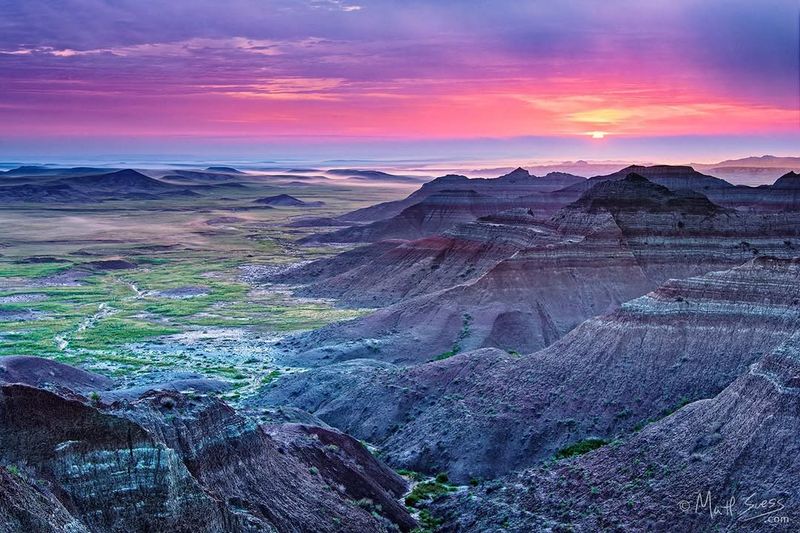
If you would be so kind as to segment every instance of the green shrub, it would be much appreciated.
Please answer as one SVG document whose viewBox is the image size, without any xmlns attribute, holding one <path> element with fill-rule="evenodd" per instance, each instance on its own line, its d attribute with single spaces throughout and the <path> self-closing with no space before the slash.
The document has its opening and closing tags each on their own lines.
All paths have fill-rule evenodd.
<svg viewBox="0 0 800 533">
<path fill-rule="evenodd" d="M 416 507 L 420 501 L 430 500 L 442 495 L 454 489 L 442 483 L 435 481 L 425 481 L 417 484 L 405 499 L 406 505 L 410 507 Z"/>
<path fill-rule="evenodd" d="M 557 451 L 556 456 L 555 454 L 556 459 L 563 459 L 584 454 L 601 447 L 609 443 L 609 441 L 598 438 L 588 438 L 563 448 Z"/>
</svg>

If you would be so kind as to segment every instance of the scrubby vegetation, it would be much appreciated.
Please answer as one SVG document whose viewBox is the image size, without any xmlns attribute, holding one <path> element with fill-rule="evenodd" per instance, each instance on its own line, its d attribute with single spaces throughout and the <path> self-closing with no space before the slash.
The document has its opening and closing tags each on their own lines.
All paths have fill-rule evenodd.
<svg viewBox="0 0 800 533">
<path fill-rule="evenodd" d="M 417 507 L 420 503 L 434 499 L 439 496 L 447 493 L 456 489 L 445 482 L 441 482 L 435 479 L 417 483 L 405 498 L 405 504 L 410 507 Z"/>
<path fill-rule="evenodd" d="M 235 389 L 225 397 L 234 400 L 242 389 L 259 387 L 274 381 L 281 373 L 269 356 L 271 342 L 285 333 L 321 327 L 335 321 L 361 316 L 364 311 L 334 308 L 329 302 L 295 298 L 286 292 L 258 287 L 259 270 L 286 263 L 329 255 L 340 251 L 329 247 L 299 247 L 293 240 L 314 228 L 287 230 L 285 223 L 296 211 L 258 210 L 239 217 L 240 222 L 218 226 L 206 226 L 201 217 L 224 214 L 225 210 L 250 205 L 253 196 L 262 196 L 270 186 L 259 183 L 252 188 L 225 192 L 226 199 L 210 197 L 136 203 L 134 210 L 125 202 L 111 202 L 95 205 L 70 205 L 49 209 L 19 205 L 3 208 L 4 241 L 0 264 L 0 355 L 31 355 L 48 357 L 111 376 L 124 376 L 134 384 L 139 374 L 176 369 L 231 380 Z M 322 216 L 383 200 L 387 192 L 365 190 L 364 203 L 355 206 L 350 195 L 328 187 L 303 190 L 306 196 L 318 194 L 327 204 L 314 212 Z M 118 260 L 118 264 L 105 269 L 102 260 Z"/>
<path fill-rule="evenodd" d="M 444 352 L 434 357 L 433 361 L 438 361 L 447 359 L 461 352 L 462 348 L 462 342 L 469 337 L 472 318 L 468 313 L 464 313 L 462 320 L 462 328 L 458 336 L 451 349 L 451 350 Z"/>
<path fill-rule="evenodd" d="M 588 438 L 565 447 L 557 451 L 555 455 L 556 459 L 563 459 L 584 454 L 610 443 L 610 441 L 598 438 Z"/>
</svg>

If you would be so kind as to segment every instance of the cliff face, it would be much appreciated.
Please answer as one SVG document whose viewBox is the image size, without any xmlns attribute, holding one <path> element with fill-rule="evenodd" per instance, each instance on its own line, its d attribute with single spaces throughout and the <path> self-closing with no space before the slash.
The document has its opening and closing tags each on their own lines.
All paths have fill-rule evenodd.
<svg viewBox="0 0 800 533">
<path fill-rule="evenodd" d="M 42 484 L 41 496 L 21 505 L 20 499 L 29 488 L 20 483 L 3 493 L 0 510 L 21 524 L 40 514 L 35 507 L 44 497 L 57 509 L 48 520 L 53 529 L 67 523 L 75 531 L 377 531 L 388 531 L 394 527 L 409 530 L 415 523 L 396 501 L 406 487 L 402 479 L 378 463 L 355 440 L 329 429 L 274 426 L 269 431 L 238 415 L 225 404 L 206 398 L 192 398 L 176 393 L 149 393 L 136 401 L 92 406 L 79 396 L 67 397 L 24 385 L 13 384 L 0 387 L 0 460 Z M 356 496 L 376 503 L 361 507 L 354 503 Z M 312 442 L 304 442 L 311 434 L 316 435 Z"/>
<path fill-rule="evenodd" d="M 800 469 L 800 445 L 795 437 L 800 429 L 800 338 L 796 335 L 742 372 L 741 376 L 712 399 L 694 402 L 621 443 L 609 445 L 573 460 L 561 462 L 552 467 L 528 470 L 438 502 L 435 510 L 447 521 L 442 531 L 491 531 L 501 527 L 514 531 L 545 531 L 568 527 L 580 531 L 616 530 L 681 531 L 723 530 L 728 531 L 791 531 L 800 495 L 796 482 Z"/>
<path fill-rule="evenodd" d="M 651 293 L 622 305 L 618 311 L 588 320 L 546 349 L 527 356 L 517 356 L 497 350 L 482 350 L 456 355 L 442 361 L 405 368 L 383 363 L 353 361 L 283 378 L 274 387 L 265 389 L 260 402 L 292 405 L 312 412 L 326 422 L 362 438 L 382 444 L 387 461 L 396 465 L 428 471 L 448 470 L 453 478 L 490 477 L 548 458 L 560 448 L 590 436 L 610 438 L 673 409 L 682 402 L 713 396 L 746 370 L 748 366 L 791 336 L 800 317 L 800 265 L 797 261 L 761 257 L 741 267 L 680 281 L 673 279 Z"/>
</svg>

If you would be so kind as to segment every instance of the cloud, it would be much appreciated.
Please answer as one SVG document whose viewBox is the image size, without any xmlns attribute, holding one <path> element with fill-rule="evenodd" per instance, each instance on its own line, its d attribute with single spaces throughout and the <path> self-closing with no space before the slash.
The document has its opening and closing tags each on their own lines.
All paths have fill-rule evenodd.
<svg viewBox="0 0 800 533">
<path fill-rule="evenodd" d="M 0 54 L 13 55 L 30 55 L 34 54 L 49 55 L 57 57 L 67 57 L 101 55 L 105 54 L 120 57 L 184 57 L 209 52 L 230 50 L 259 55 L 270 56 L 282 54 L 281 47 L 284 43 L 267 40 L 251 39 L 243 37 L 218 38 L 217 39 L 203 38 L 196 38 L 175 42 L 156 42 L 122 46 L 87 49 L 56 48 L 52 46 L 24 47 L 14 50 L 1 50 Z"/>
<path fill-rule="evenodd" d="M 588 131 L 603 131 L 615 136 L 687 132 L 784 131 L 797 124 L 796 0 L 772 0 L 768 6 L 742 0 L 644 2 L 631 0 L 539 2 L 464 0 L 234 0 L 224 3 L 214 0 L 59 0 L 7 0 L 0 23 L 0 67 L 3 73 L 0 120 L 27 123 L 41 131 L 68 131 L 77 120 L 100 131 L 132 128 L 141 120 L 143 129 L 187 134 L 235 122 L 250 135 L 274 135 L 291 125 L 293 135 L 319 131 L 329 135 L 403 135 L 423 138 L 451 136 L 583 135 Z"/>
<path fill-rule="evenodd" d="M 311 0 L 310 5 L 315 8 L 338 11 L 348 12 L 361 11 L 362 6 L 355 4 L 346 3 L 341 0 Z"/>
</svg>

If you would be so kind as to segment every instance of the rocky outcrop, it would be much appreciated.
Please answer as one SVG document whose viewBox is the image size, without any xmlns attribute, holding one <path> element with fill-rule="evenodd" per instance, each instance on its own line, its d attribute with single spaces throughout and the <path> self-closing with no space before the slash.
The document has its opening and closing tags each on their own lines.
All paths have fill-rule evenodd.
<svg viewBox="0 0 800 533">
<path fill-rule="evenodd" d="M 521 167 L 507 174 L 494 179 L 476 178 L 471 179 L 461 175 L 448 175 L 439 177 L 427 183 L 403 200 L 382 203 L 348 213 L 339 217 L 340 219 L 355 222 L 370 222 L 389 219 L 399 214 L 405 209 L 419 203 L 434 194 L 444 191 L 473 191 L 477 193 L 507 200 L 537 193 L 545 193 L 561 189 L 585 181 L 585 178 L 563 173 L 551 173 L 543 177 L 533 176 Z"/>
<path fill-rule="evenodd" d="M 45 498 L 56 499 L 69 516 L 52 513 L 51 522 L 75 524 L 75 531 L 189 531 L 388 531 L 398 526 L 407 531 L 414 524 L 403 508 L 394 502 L 406 488 L 403 480 L 380 464 L 353 439 L 328 429 L 277 425 L 266 430 L 216 400 L 173 393 L 148 393 L 135 401 L 91 405 L 80 397 L 66 397 L 23 385 L 7 385 L 0 388 L 0 461 L 46 484 Z M 36 499 L 20 507 L 14 499 L 25 486 L 1 493 L 0 512 L 10 508 L 19 521 L 38 514 Z"/>
<path fill-rule="evenodd" d="M 792 531 L 800 495 L 795 481 L 800 474 L 800 445 L 795 437 L 800 429 L 800 339 L 797 335 L 745 370 L 739 378 L 713 398 L 692 403 L 666 418 L 650 425 L 625 442 L 613 443 L 574 460 L 560 462 L 549 468 L 532 469 L 437 502 L 434 509 L 446 522 L 441 531 L 553 531 L 568 528 L 575 531 L 615 530 L 682 531 Z"/>
<path fill-rule="evenodd" d="M 638 173 L 628 173 L 624 179 L 601 181 L 566 208 L 591 213 L 607 211 L 615 215 L 624 212 L 675 213 L 686 215 L 694 215 L 713 216 L 725 210 L 713 203 L 705 196 L 690 190 L 681 190 L 674 192 L 668 188 L 651 181 Z"/>
<path fill-rule="evenodd" d="M 0 467 L 0 533 L 34 532 L 51 533 L 89 533 L 88 529 L 70 514 L 57 498 L 36 479 L 28 479 L 27 472 L 22 472 L 16 465 L 12 465 L 10 470 L 5 467 Z"/>
<path fill-rule="evenodd" d="M 493 476 L 547 458 L 560 448 L 587 437 L 610 438 L 673 409 L 682 402 L 715 395 L 754 362 L 791 336 L 800 317 L 800 262 L 761 257 L 741 267 L 686 280 L 671 280 L 652 293 L 624 304 L 618 311 L 586 321 L 559 341 L 533 355 L 519 356 L 496 350 L 481 350 L 410 368 L 385 363 L 352 361 L 282 378 L 273 386 L 262 390 L 261 403 L 286 404 L 307 410 L 331 425 L 381 445 L 385 456 L 394 465 L 431 472 L 446 470 L 456 480 Z"/>
<path fill-rule="evenodd" d="M 625 179 L 628 175 L 633 173 L 645 177 L 650 181 L 674 191 L 681 190 L 691 190 L 706 195 L 715 189 L 726 189 L 735 187 L 724 180 L 698 172 L 690 166 L 670 165 L 656 165 L 650 166 L 632 165 L 611 174 L 593 177 L 569 187 L 574 190 L 587 190 L 604 181 L 613 181 Z"/>
<path fill-rule="evenodd" d="M 29 356 L 8 356 L 0 358 L 0 384 L 7 384 L 18 383 L 40 388 L 66 389 L 85 394 L 110 389 L 113 385 L 113 381 L 105 376 L 89 372 L 52 360 Z"/>
<path fill-rule="evenodd" d="M 795 212 L 800 211 L 800 175 L 794 172 L 789 172 L 776 180 L 774 184 L 754 187 L 741 185 L 731 188 L 714 190 L 709 195 L 714 201 L 723 205 L 746 211 L 763 212 Z"/>
</svg>

